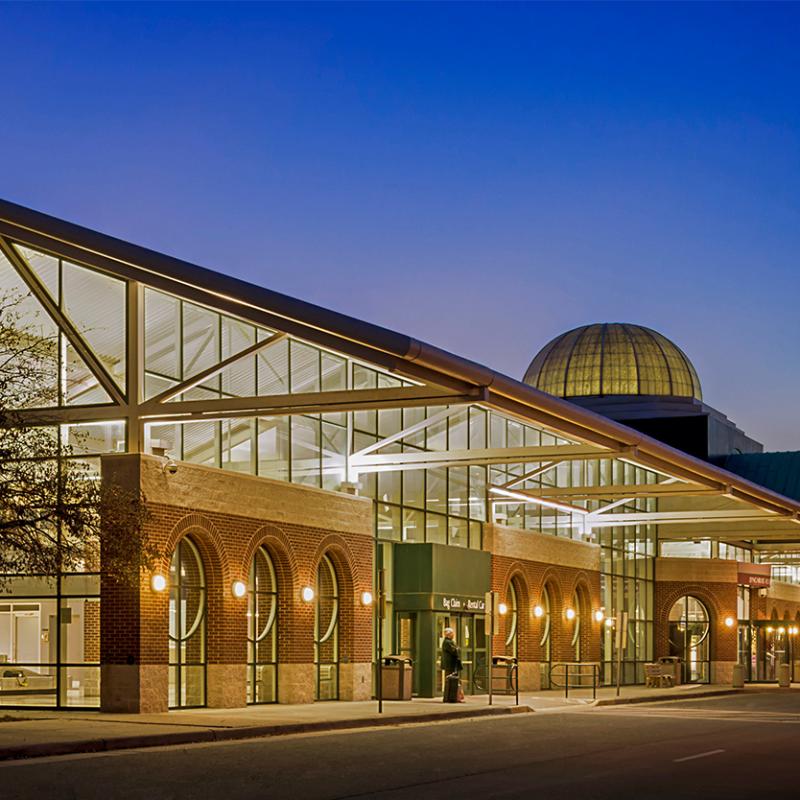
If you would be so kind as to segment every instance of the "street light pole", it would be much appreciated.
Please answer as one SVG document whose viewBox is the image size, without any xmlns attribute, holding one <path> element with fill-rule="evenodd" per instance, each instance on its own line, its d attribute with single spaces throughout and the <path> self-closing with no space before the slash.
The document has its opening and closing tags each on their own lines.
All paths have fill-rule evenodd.
<svg viewBox="0 0 800 800">
<path fill-rule="evenodd" d="M 383 714 L 382 679 L 383 639 L 383 623 L 385 616 L 385 568 L 379 568 L 377 576 L 378 585 L 377 588 L 378 599 L 377 606 L 377 620 L 378 624 L 377 641 L 377 666 L 376 683 L 378 698 L 378 713 Z"/>
</svg>

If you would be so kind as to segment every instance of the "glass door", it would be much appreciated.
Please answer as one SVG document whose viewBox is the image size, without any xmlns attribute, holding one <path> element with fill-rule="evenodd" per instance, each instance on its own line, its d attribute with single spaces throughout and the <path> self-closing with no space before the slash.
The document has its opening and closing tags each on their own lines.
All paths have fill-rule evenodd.
<svg viewBox="0 0 800 800">
<path fill-rule="evenodd" d="M 442 692 L 444 674 L 441 668 L 441 648 L 444 637 L 444 630 L 449 627 L 453 628 L 455 635 L 455 642 L 459 649 L 462 663 L 461 682 L 465 694 L 481 694 L 488 691 L 487 687 L 485 619 L 484 615 L 437 613 L 436 630 L 438 651 L 437 660 L 437 692 Z"/>
</svg>

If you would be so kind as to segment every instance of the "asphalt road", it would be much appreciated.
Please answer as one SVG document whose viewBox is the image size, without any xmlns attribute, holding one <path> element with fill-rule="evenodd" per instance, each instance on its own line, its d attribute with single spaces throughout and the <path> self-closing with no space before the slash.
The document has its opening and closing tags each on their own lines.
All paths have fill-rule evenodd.
<svg viewBox="0 0 800 800">
<path fill-rule="evenodd" d="M 409 727 L 54 758 L 0 764 L 1 797 L 11 800 L 145 800 L 174 798 L 287 800 L 376 797 L 385 800 L 440 798 L 581 798 L 627 798 L 683 800 L 687 798 L 749 800 L 770 792 L 786 797 L 798 796 L 798 746 L 800 742 L 800 690 L 739 695 L 680 702 L 521 715 L 516 717 L 442 723 Z"/>
</svg>

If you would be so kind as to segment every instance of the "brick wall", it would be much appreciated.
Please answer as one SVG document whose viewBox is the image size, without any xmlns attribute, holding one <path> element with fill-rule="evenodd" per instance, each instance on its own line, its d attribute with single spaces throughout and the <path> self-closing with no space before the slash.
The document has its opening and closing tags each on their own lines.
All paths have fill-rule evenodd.
<svg viewBox="0 0 800 800">
<path fill-rule="evenodd" d="M 364 499 L 183 464 L 174 476 L 163 476 L 158 458 L 133 456 L 112 456 L 103 461 L 103 478 L 125 485 L 142 485 L 150 515 L 145 532 L 164 555 L 155 571 L 168 577 L 171 556 L 181 538 L 189 536 L 200 552 L 205 574 L 207 601 L 207 663 L 212 664 L 244 664 L 247 659 L 247 598 L 234 598 L 231 589 L 234 580 L 247 582 L 253 555 L 258 547 L 265 547 L 274 563 L 278 585 L 278 661 L 284 663 L 313 663 L 314 604 L 301 601 L 301 587 L 316 587 L 316 567 L 326 553 L 334 564 L 339 584 L 339 631 L 340 661 L 370 662 L 372 650 L 372 609 L 361 606 L 361 592 L 372 589 L 373 539 L 371 503 Z M 149 576 L 143 576 L 139 588 L 121 587 L 106 579 L 102 580 L 101 659 L 104 664 L 167 664 L 169 593 L 152 591 Z M 174 494 L 167 479 L 176 477 Z"/>
<path fill-rule="evenodd" d="M 736 620 L 737 612 L 737 586 L 735 582 L 731 583 L 688 581 L 656 581 L 654 603 L 655 607 L 654 620 L 655 635 L 654 650 L 655 657 L 669 656 L 669 613 L 676 602 L 684 595 L 690 595 L 699 599 L 704 605 L 709 613 L 710 629 L 710 660 L 733 662 L 737 661 L 737 626 L 727 627 L 724 621 L 729 616 Z"/>
<path fill-rule="evenodd" d="M 593 612 L 600 607 L 600 572 L 578 569 L 573 567 L 512 558 L 504 555 L 492 555 L 492 590 L 500 592 L 501 599 L 510 604 L 508 587 L 513 582 L 517 597 L 518 612 L 517 625 L 518 656 L 520 661 L 543 661 L 547 657 L 540 645 L 547 617 L 536 618 L 533 610 L 536 605 L 544 606 L 543 594 L 546 587 L 550 600 L 550 623 L 551 657 L 552 662 L 575 660 L 575 649 L 572 643 L 576 621 L 567 619 L 565 613 L 568 607 L 574 608 L 573 598 L 577 593 L 580 622 L 581 661 L 600 661 L 600 624 L 594 620 Z M 503 629 L 494 638 L 494 654 L 506 652 L 507 627 L 512 619 L 508 614 L 503 623 Z"/>
</svg>

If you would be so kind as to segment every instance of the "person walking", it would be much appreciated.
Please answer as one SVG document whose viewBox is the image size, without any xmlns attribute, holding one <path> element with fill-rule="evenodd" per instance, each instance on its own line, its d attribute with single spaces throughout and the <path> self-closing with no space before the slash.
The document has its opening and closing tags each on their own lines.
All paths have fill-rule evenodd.
<svg viewBox="0 0 800 800">
<path fill-rule="evenodd" d="M 459 676 L 462 666 L 459 649 L 455 641 L 455 632 L 453 628 L 449 627 L 444 629 L 444 637 L 441 649 L 441 665 L 444 672 L 444 702 L 464 702 L 462 689 L 460 685 Z"/>
</svg>

